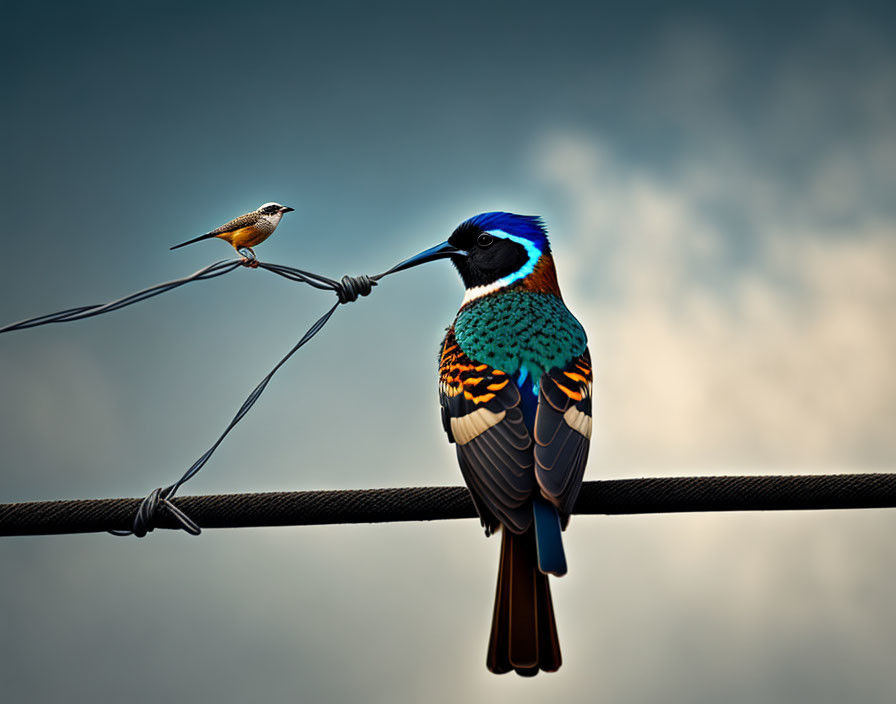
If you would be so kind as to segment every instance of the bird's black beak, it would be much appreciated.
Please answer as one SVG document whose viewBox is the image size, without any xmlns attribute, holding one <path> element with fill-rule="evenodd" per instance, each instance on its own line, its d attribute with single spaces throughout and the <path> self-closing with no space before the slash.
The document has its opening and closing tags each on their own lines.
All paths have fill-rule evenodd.
<svg viewBox="0 0 896 704">
<path fill-rule="evenodd" d="M 466 256 L 468 253 L 457 248 L 445 241 L 410 258 L 398 264 L 390 270 L 390 274 L 410 268 L 435 260 L 457 256 Z"/>
<path fill-rule="evenodd" d="M 294 210 L 294 208 L 284 206 L 281 210 L 281 213 L 293 212 Z"/>
</svg>

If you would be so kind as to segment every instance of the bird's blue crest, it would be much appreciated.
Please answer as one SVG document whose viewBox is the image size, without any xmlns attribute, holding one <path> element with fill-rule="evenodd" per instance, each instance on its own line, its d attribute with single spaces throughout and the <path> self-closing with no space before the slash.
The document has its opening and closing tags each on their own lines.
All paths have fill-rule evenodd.
<svg viewBox="0 0 896 704">
<path fill-rule="evenodd" d="M 512 235 L 525 238 L 535 244 L 542 253 L 549 251 L 549 246 L 546 229 L 540 217 L 521 215 L 499 211 L 483 213 L 475 216 L 465 222 L 478 227 L 485 231 L 500 230 Z"/>
</svg>

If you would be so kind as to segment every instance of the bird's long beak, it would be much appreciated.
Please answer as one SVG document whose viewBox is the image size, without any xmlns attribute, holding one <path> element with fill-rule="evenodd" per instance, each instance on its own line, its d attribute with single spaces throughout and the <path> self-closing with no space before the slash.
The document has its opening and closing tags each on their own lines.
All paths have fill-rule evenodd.
<svg viewBox="0 0 896 704">
<path fill-rule="evenodd" d="M 466 256 L 468 253 L 457 248 L 445 241 L 410 258 L 398 264 L 390 270 L 390 273 L 400 271 L 417 266 L 424 263 L 454 256 Z"/>
<path fill-rule="evenodd" d="M 281 209 L 281 213 L 293 212 L 295 208 L 284 206 Z"/>
</svg>

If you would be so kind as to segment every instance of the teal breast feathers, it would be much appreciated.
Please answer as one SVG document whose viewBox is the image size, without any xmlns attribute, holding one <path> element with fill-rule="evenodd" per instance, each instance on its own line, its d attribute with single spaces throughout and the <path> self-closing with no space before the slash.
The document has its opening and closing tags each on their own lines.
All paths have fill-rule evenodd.
<svg viewBox="0 0 896 704">
<path fill-rule="evenodd" d="M 462 351 L 474 362 L 485 363 L 511 374 L 525 367 L 534 379 L 539 379 L 544 372 L 554 367 L 561 367 L 585 351 L 587 342 L 584 330 L 559 297 L 549 294 L 520 291 L 510 291 L 490 295 L 473 301 L 461 309 L 454 323 L 455 338 Z"/>
</svg>

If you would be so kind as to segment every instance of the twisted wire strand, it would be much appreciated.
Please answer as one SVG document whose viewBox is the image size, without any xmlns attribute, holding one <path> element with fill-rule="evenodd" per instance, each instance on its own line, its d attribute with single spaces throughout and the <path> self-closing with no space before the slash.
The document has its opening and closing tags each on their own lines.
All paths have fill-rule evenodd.
<svg viewBox="0 0 896 704">
<path fill-rule="evenodd" d="M 220 436 L 187 470 L 173 485 L 157 488 L 141 501 L 135 513 L 132 526 L 128 529 L 111 529 L 110 533 L 120 536 L 134 535 L 141 538 L 154 529 L 161 509 L 167 511 L 183 530 L 193 535 L 199 535 L 201 530 L 198 524 L 172 502 L 180 487 L 203 468 L 226 437 L 256 403 L 275 374 L 292 356 L 324 327 L 339 305 L 355 301 L 360 297 L 369 295 L 379 279 L 398 270 L 397 266 L 376 276 L 344 276 L 338 281 L 322 275 L 289 266 L 255 260 L 238 259 L 218 261 L 188 276 L 153 286 L 107 303 L 73 308 L 28 319 L 0 328 L 0 333 L 31 328 L 46 324 L 75 321 L 111 312 L 172 290 L 190 282 L 210 279 L 229 273 L 242 266 L 254 265 L 288 280 L 306 284 L 320 290 L 330 290 L 336 294 L 337 302 L 317 320 L 251 392 Z"/>
<path fill-rule="evenodd" d="M 172 290 L 190 282 L 211 279 L 229 273 L 244 264 L 243 260 L 221 260 L 205 267 L 188 276 L 153 286 L 107 303 L 77 307 L 20 321 L 0 328 L 0 333 L 31 328 L 47 324 L 76 321 L 114 311 Z"/>
<path fill-rule="evenodd" d="M 338 282 L 327 277 L 288 266 L 263 262 L 258 262 L 259 267 L 292 281 L 301 282 L 322 290 L 336 290 Z"/>
<path fill-rule="evenodd" d="M 324 327 L 339 305 L 355 301 L 360 296 L 368 296 L 376 282 L 373 277 L 362 275 L 357 277 L 345 276 L 338 282 L 328 278 L 281 265 L 269 266 L 259 262 L 260 266 L 291 280 L 305 282 L 317 288 L 330 289 L 336 293 L 338 301 L 306 331 L 300 339 L 251 392 L 220 436 L 187 470 L 179 480 L 169 487 L 156 489 L 142 501 L 136 513 L 132 528 L 128 530 L 111 530 L 112 535 L 143 537 L 154 530 L 159 509 L 164 508 L 175 518 L 183 530 L 193 535 L 200 535 L 201 528 L 171 501 L 181 486 L 192 478 L 203 468 L 226 437 L 256 403 L 275 374 L 292 356 Z"/>
<path fill-rule="evenodd" d="M 139 506 L 131 529 L 110 531 L 113 535 L 122 536 L 132 535 L 143 537 L 154 530 L 157 513 L 160 508 L 164 508 L 172 514 L 184 530 L 193 535 L 198 535 L 202 532 L 197 524 L 171 502 L 181 486 L 192 478 L 203 468 L 226 437 L 255 404 L 275 374 L 299 348 L 303 346 L 321 330 L 340 304 L 336 303 L 308 329 L 302 337 L 293 347 L 273 368 L 252 391 L 217 440 L 199 457 L 175 483 L 163 489 L 158 487 L 146 497 Z"/>
</svg>

